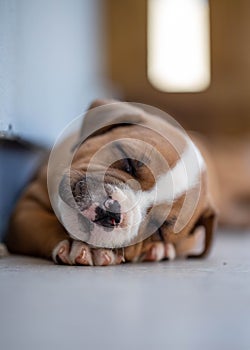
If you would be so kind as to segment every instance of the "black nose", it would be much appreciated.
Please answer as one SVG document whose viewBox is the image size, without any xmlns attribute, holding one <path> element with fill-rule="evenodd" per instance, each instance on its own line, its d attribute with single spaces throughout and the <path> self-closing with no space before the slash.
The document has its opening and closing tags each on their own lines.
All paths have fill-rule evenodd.
<svg viewBox="0 0 250 350">
<path fill-rule="evenodd" d="M 107 200 L 104 205 L 105 205 L 105 208 L 98 206 L 95 211 L 96 213 L 95 221 L 94 222 L 100 225 L 107 227 L 113 227 L 119 224 L 121 220 L 120 207 L 120 205 L 118 201 L 114 200 Z"/>
</svg>

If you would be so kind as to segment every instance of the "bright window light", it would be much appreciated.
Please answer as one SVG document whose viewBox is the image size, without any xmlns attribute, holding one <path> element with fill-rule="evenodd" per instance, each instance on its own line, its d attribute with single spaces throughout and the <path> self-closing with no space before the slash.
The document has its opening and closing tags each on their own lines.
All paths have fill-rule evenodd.
<svg viewBox="0 0 250 350">
<path fill-rule="evenodd" d="M 168 92 L 195 92 L 204 90 L 210 85 L 210 31 L 209 4 L 207 0 L 148 0 L 148 78 L 155 88 Z"/>
</svg>

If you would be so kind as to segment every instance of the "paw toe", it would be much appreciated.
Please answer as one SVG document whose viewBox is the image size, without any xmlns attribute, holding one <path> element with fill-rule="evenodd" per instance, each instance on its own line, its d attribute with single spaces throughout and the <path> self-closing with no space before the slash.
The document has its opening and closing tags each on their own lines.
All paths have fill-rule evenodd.
<svg viewBox="0 0 250 350">
<path fill-rule="evenodd" d="M 85 265 L 93 265 L 93 263 L 90 249 L 87 244 L 78 241 L 74 241 L 71 248 L 70 257 L 72 264 Z"/>
<path fill-rule="evenodd" d="M 165 246 L 165 258 L 169 259 L 170 260 L 174 260 L 176 256 L 176 252 L 173 244 L 169 243 L 166 243 Z"/>
<path fill-rule="evenodd" d="M 150 248 L 143 257 L 142 260 L 143 261 L 158 261 L 162 260 L 165 256 L 165 251 L 164 244 L 161 242 L 156 242 L 152 244 Z"/>
<path fill-rule="evenodd" d="M 57 246 L 54 249 L 52 255 L 52 257 L 55 263 L 60 264 L 71 264 L 70 257 L 69 259 L 70 244 L 68 240 L 64 240 L 60 242 L 59 242 Z"/>
<path fill-rule="evenodd" d="M 115 253 L 111 250 L 105 249 L 93 249 L 92 251 L 93 255 L 94 265 L 99 266 L 103 266 L 112 265 L 118 263 L 117 260 Z"/>
</svg>

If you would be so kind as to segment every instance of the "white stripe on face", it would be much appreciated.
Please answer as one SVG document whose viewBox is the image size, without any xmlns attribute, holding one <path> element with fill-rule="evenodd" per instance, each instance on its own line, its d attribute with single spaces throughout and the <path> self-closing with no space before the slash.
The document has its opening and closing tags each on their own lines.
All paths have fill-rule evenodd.
<svg viewBox="0 0 250 350">
<path fill-rule="evenodd" d="M 165 174 L 160 176 L 157 180 L 152 190 L 146 191 L 142 193 L 142 210 L 143 212 L 148 208 L 153 205 L 166 204 L 171 204 L 177 199 L 199 184 L 201 174 L 205 168 L 205 163 L 203 158 L 194 143 L 188 140 L 187 145 L 181 157 L 174 167 Z"/>
</svg>

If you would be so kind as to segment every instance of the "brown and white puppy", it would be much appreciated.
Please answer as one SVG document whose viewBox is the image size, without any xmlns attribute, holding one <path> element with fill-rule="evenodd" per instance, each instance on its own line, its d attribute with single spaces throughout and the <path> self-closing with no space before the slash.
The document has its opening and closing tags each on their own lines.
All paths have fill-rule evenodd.
<svg viewBox="0 0 250 350">
<path fill-rule="evenodd" d="M 77 149 L 74 154 L 69 168 L 59 172 L 59 180 L 47 191 L 47 166 L 43 167 L 35 181 L 28 187 L 19 202 L 12 217 L 9 233 L 6 242 L 11 252 L 51 258 L 56 262 L 67 264 L 94 265 L 103 265 L 118 264 L 124 261 L 158 261 L 177 257 L 204 256 L 210 248 L 216 215 L 212 202 L 214 186 L 214 179 L 210 178 L 210 161 L 204 159 L 204 151 L 202 143 L 198 140 L 200 151 L 182 131 L 168 122 L 144 110 L 129 104 L 110 101 L 95 101 L 86 116 L 77 141 Z M 57 178 L 48 171 L 49 178 Z M 61 147 L 60 156 L 65 154 Z"/>
</svg>

